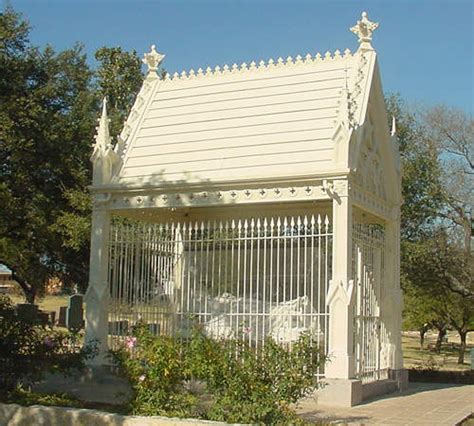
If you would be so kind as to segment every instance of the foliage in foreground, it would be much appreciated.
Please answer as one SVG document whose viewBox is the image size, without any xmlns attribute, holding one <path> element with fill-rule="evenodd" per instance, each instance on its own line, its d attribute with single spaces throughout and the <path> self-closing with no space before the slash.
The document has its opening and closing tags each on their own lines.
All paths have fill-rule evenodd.
<svg viewBox="0 0 474 426">
<path fill-rule="evenodd" d="M 275 424 L 299 421 L 291 406 L 315 388 L 315 376 L 324 359 L 309 335 L 303 335 L 294 345 L 291 352 L 271 340 L 267 340 L 257 357 L 254 349 L 243 339 L 229 340 L 212 340 L 196 327 L 190 340 L 185 342 L 177 338 L 151 335 L 145 325 L 138 325 L 132 335 L 127 338 L 124 346 L 112 355 L 130 381 L 134 392 L 130 409 L 135 415 L 161 415 L 183 417 L 197 417 L 205 419 L 230 422 Z"/>
<path fill-rule="evenodd" d="M 19 385 L 7 393 L 1 402 L 18 404 L 24 406 L 38 405 L 51 406 L 81 408 L 85 408 L 84 403 L 66 394 L 46 394 L 33 392 Z"/>
<path fill-rule="evenodd" d="M 67 372 L 74 368 L 81 368 L 87 358 L 94 355 L 95 350 L 91 347 L 81 347 L 77 334 L 61 331 L 50 330 L 28 321 L 18 318 L 9 298 L 5 296 L 0 296 L 0 389 L 7 391 L 13 389 L 22 382 L 29 382 L 41 379 L 42 375 L 47 372 Z"/>
</svg>

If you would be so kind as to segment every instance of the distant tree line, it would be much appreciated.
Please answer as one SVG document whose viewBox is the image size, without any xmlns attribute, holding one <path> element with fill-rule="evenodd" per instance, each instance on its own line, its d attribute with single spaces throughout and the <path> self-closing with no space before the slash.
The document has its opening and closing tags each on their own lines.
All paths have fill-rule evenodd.
<svg viewBox="0 0 474 426">
<path fill-rule="evenodd" d="M 467 334 L 474 329 L 474 286 L 473 282 L 474 264 L 471 244 L 473 224 L 472 215 L 474 192 L 474 120 L 462 111 L 444 106 L 433 107 L 417 113 L 412 112 L 398 96 L 389 96 L 386 101 L 389 112 L 398 120 L 397 128 L 403 171 L 402 189 L 404 201 L 402 207 L 401 280 L 404 293 L 404 322 L 406 328 L 419 331 L 421 346 L 428 330 L 433 329 L 439 332 L 435 350 L 440 351 L 441 343 L 448 329 L 455 330 L 460 338 L 459 364 L 464 362 Z"/>
</svg>

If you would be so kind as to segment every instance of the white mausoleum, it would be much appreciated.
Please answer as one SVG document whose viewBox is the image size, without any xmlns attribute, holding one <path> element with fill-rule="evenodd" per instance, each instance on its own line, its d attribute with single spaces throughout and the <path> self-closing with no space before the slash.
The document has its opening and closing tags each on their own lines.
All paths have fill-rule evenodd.
<svg viewBox="0 0 474 426">
<path fill-rule="evenodd" d="M 136 321 L 144 320 L 155 334 L 172 333 L 186 338 L 193 323 L 198 321 L 208 335 L 218 338 L 246 338 L 258 351 L 269 337 L 290 348 L 303 332 L 311 333 L 330 360 L 318 375 L 330 384 L 317 397 L 325 403 L 351 406 L 381 388 L 387 389 L 402 382 L 401 321 L 401 294 L 399 282 L 399 240 L 401 192 L 401 172 L 394 122 L 389 130 L 376 52 L 371 44 L 373 31 L 379 26 L 363 15 L 351 31 L 358 37 L 359 47 L 353 54 L 349 50 L 195 70 L 162 77 L 156 72 L 164 57 L 153 47 L 143 60 L 149 69 L 131 112 L 115 144 L 109 134 L 105 100 L 93 152 L 93 213 L 89 288 L 86 297 L 86 339 L 100 341 L 100 353 L 94 363 L 104 363 L 106 350 L 121 341 Z"/>
</svg>

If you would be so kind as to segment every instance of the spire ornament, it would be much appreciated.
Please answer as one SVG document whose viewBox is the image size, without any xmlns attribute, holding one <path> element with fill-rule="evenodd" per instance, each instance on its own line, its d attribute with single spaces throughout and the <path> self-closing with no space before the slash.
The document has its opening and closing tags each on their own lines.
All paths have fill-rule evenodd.
<svg viewBox="0 0 474 426">
<path fill-rule="evenodd" d="M 156 47 L 157 46 L 153 45 L 151 46 L 151 50 L 149 53 L 145 53 L 144 56 L 143 60 L 142 60 L 145 65 L 147 65 L 149 74 L 157 71 L 160 64 L 166 56 L 163 54 L 161 54 L 156 51 Z"/>
<path fill-rule="evenodd" d="M 107 100 L 105 96 L 102 103 L 102 113 L 100 118 L 98 121 L 100 126 L 96 127 L 97 133 L 95 137 L 95 143 L 93 152 L 93 156 L 99 153 L 105 153 L 108 148 L 111 148 L 111 139 L 109 131 L 109 126 L 110 120 L 107 113 Z"/>
<path fill-rule="evenodd" d="M 367 11 L 362 12 L 362 19 L 357 21 L 356 25 L 350 28 L 350 31 L 357 35 L 359 37 L 358 42 L 359 40 L 360 45 L 359 49 L 364 50 L 373 50 L 373 47 L 371 46 L 372 34 L 378 27 L 380 23 L 373 22 L 368 19 Z"/>
<path fill-rule="evenodd" d="M 101 116 L 99 120 L 99 125 L 96 129 L 97 133 L 95 137 L 95 142 L 92 154 L 90 159 L 93 165 L 93 185 L 98 185 L 108 183 L 112 176 L 114 165 L 118 162 L 118 157 L 114 150 L 109 130 L 109 126 L 110 120 L 107 113 L 107 102 L 105 97 L 104 97 Z"/>
</svg>

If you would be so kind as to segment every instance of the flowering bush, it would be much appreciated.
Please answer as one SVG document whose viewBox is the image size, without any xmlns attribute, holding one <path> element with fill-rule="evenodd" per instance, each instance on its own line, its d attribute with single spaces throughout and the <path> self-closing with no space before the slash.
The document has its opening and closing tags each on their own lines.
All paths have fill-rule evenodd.
<svg viewBox="0 0 474 426">
<path fill-rule="evenodd" d="M 185 417 L 193 415 L 193 408 L 196 404 L 196 398 L 184 387 L 187 376 L 184 366 L 184 359 L 182 347 L 178 340 L 164 336 L 157 338 L 150 334 L 145 326 L 137 326 L 134 331 L 134 335 L 126 337 L 123 347 L 112 354 L 117 364 L 121 367 L 131 383 L 134 393 L 130 409 L 132 414 L 141 415 L 163 415 Z"/>
<path fill-rule="evenodd" d="M 23 381 L 32 381 L 40 379 L 43 373 L 50 371 L 60 371 L 65 372 L 73 368 L 80 368 L 88 357 L 93 356 L 95 351 L 93 347 L 82 348 L 77 334 L 61 331 L 52 331 L 18 317 L 9 298 L 5 296 L 0 296 L 0 389 L 8 391 L 14 388 Z"/>
<path fill-rule="evenodd" d="M 192 338 L 186 341 L 171 337 L 151 335 L 145 325 L 139 325 L 125 341 L 124 347 L 113 354 L 117 363 L 124 371 L 130 380 L 134 393 L 131 403 L 131 412 L 140 415 L 161 415 L 185 417 L 192 417 L 229 422 L 274 424 L 279 423 L 299 422 L 291 406 L 316 387 L 315 376 L 324 359 L 309 335 L 303 335 L 290 351 L 268 339 L 258 353 L 243 339 L 229 340 L 214 340 L 209 338 L 197 327 L 193 333 Z"/>
</svg>

